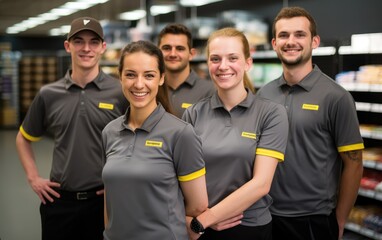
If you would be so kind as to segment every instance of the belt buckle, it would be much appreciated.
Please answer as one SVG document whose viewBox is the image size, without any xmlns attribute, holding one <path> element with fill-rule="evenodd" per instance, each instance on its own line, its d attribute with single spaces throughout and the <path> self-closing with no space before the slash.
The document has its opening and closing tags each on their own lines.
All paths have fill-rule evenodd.
<svg viewBox="0 0 382 240">
<path fill-rule="evenodd" d="M 77 200 L 87 200 L 88 199 L 88 195 L 87 192 L 77 192 L 76 196 L 77 198 Z"/>
</svg>

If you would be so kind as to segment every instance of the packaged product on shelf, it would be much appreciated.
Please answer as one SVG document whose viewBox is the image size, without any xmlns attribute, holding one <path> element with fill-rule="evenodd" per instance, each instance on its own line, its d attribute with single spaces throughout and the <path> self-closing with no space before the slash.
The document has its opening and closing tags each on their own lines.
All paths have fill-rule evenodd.
<svg viewBox="0 0 382 240">
<path fill-rule="evenodd" d="M 382 215 L 378 215 L 372 214 L 365 217 L 364 222 L 365 227 L 366 227 L 376 232 L 381 233 L 382 233 Z"/>
<path fill-rule="evenodd" d="M 378 84 L 382 84 L 382 65 L 365 65 L 359 67 L 359 70 L 356 75 L 356 81 L 362 83 Z"/>
</svg>

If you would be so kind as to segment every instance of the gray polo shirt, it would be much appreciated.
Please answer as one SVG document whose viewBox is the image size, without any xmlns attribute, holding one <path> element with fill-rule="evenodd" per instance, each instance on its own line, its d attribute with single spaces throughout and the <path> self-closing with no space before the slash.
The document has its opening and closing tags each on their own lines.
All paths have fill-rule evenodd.
<svg viewBox="0 0 382 240">
<path fill-rule="evenodd" d="M 184 199 L 178 181 L 190 181 L 205 174 L 204 162 L 202 158 L 201 140 L 195 133 L 191 125 L 168 113 L 159 105 L 143 124 L 142 126 L 134 131 L 125 123 L 130 110 L 123 116 L 111 122 L 105 128 L 103 132 L 103 142 L 107 160 L 103 172 L 103 176 L 106 192 L 106 204 L 109 222 L 104 234 L 105 239 L 119 240 L 132 239 L 140 240 L 147 239 L 171 239 L 184 240 L 188 239 L 185 221 Z"/>
<path fill-rule="evenodd" d="M 68 191 L 81 191 L 103 186 L 101 175 L 104 160 L 102 157 L 102 142 L 101 132 L 105 125 L 124 113 L 128 104 L 122 93 L 120 84 L 118 80 L 111 77 L 102 72 L 91 82 L 86 85 L 84 89 L 80 87 L 73 82 L 68 71 L 65 77 L 53 83 L 43 86 L 36 95 L 30 107 L 20 128 L 20 130 L 24 137 L 31 141 L 37 141 L 45 134 L 54 138 L 54 147 L 52 167 L 50 174 L 50 179 L 61 184 L 61 188 Z"/>
<path fill-rule="evenodd" d="M 192 69 L 189 75 L 185 82 L 180 85 L 177 89 L 168 88 L 169 90 L 168 92 L 170 101 L 173 107 L 174 113 L 177 117 L 181 118 L 184 110 L 193 104 L 206 97 L 211 96 L 215 92 L 215 88 L 213 82 L 208 79 L 202 79 L 198 77 L 197 73 Z"/>
<path fill-rule="evenodd" d="M 313 71 L 309 74 L 299 83 L 293 86 L 288 86 L 283 76 L 267 84 L 258 91 L 258 95 L 268 98 L 285 106 L 287 111 L 290 125 L 288 144 L 284 163 L 278 166 L 270 193 L 274 200 L 271 210 L 272 214 L 283 216 L 302 216 L 316 214 L 323 214 L 328 215 L 335 208 L 342 163 L 339 152 L 363 149 L 363 142 L 360 132 L 354 101 L 351 95 L 334 81 L 320 71 L 315 65 Z"/>
<path fill-rule="evenodd" d="M 264 155 L 274 157 L 282 161 L 284 158 L 284 153 L 287 142 L 288 128 L 287 116 L 284 108 L 280 105 L 264 99 L 254 96 L 249 90 L 246 99 L 236 106 L 229 112 L 225 109 L 223 104 L 216 93 L 212 96 L 202 100 L 185 111 L 183 118 L 194 126 L 196 133 L 202 138 L 203 152 L 203 157 L 206 163 L 206 176 L 209 201 L 209 206 L 212 207 L 253 178 L 253 171 L 256 155 Z M 242 225 L 251 226 L 257 226 L 266 224 L 270 222 L 271 218 L 269 210 L 272 200 L 270 196 L 266 195 L 244 211 L 244 217 L 242 220 Z"/>
</svg>

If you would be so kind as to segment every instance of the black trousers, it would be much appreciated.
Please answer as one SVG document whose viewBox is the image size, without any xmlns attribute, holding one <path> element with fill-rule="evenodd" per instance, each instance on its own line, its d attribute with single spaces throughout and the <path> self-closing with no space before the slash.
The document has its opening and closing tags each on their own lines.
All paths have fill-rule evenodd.
<svg viewBox="0 0 382 240">
<path fill-rule="evenodd" d="M 272 223 L 265 224 L 267 225 L 253 227 L 240 225 L 221 231 L 216 231 L 208 227 L 205 232 L 198 240 L 272 240 Z"/>
<path fill-rule="evenodd" d="M 54 198 L 54 202 L 52 203 L 48 201 L 45 205 L 41 203 L 40 208 L 42 231 L 42 240 L 103 240 L 104 220 L 104 199 L 103 194 L 99 196 L 84 200 L 68 199 L 60 199 Z"/>
<path fill-rule="evenodd" d="M 283 240 L 287 239 L 300 240 L 338 240 L 338 236 L 339 232 L 338 225 L 335 213 L 335 209 L 329 216 L 325 215 L 315 215 L 300 217 L 284 217 L 276 216 L 272 215 L 272 222 L 273 240 Z"/>
</svg>

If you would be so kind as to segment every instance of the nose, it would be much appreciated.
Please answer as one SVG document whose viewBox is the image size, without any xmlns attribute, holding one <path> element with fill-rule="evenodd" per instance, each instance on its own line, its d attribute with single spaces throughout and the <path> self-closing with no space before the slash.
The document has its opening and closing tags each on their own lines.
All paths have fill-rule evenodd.
<svg viewBox="0 0 382 240">
<path fill-rule="evenodd" d="M 171 56 L 175 56 L 176 54 L 176 48 L 174 47 L 172 47 L 170 53 Z"/>
<path fill-rule="evenodd" d="M 144 87 L 144 80 L 143 76 L 138 76 L 134 83 L 134 87 L 138 89 L 140 89 Z"/>
<path fill-rule="evenodd" d="M 89 51 L 90 49 L 90 43 L 86 42 L 85 42 L 83 46 L 83 50 L 85 51 Z"/>
<path fill-rule="evenodd" d="M 219 67 L 220 70 L 224 70 L 228 68 L 228 63 L 226 58 L 225 58 L 221 59 L 221 61 Z"/>
<path fill-rule="evenodd" d="M 287 43 L 294 43 L 295 38 L 293 34 L 290 34 L 287 40 Z"/>
</svg>

